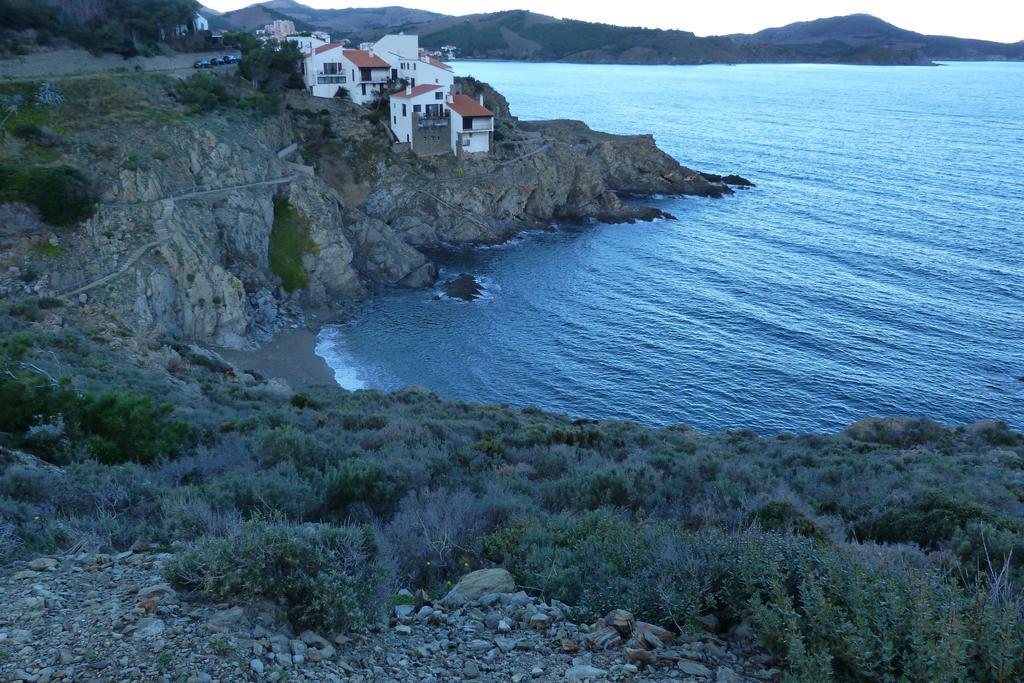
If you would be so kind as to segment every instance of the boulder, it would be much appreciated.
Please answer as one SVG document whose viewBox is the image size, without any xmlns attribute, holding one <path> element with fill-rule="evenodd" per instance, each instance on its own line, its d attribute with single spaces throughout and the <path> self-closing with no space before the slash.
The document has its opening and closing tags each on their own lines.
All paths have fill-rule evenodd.
<svg viewBox="0 0 1024 683">
<path fill-rule="evenodd" d="M 458 606 L 478 599 L 482 596 L 489 593 L 511 593 L 515 588 L 515 581 L 511 574 L 504 569 L 498 568 L 476 570 L 464 576 L 443 599 L 443 603 L 450 606 Z"/>
<path fill-rule="evenodd" d="M 631 636 L 636 623 L 634 615 L 629 611 L 621 609 L 615 609 L 608 613 L 603 620 L 605 625 L 615 628 L 623 638 L 627 638 Z"/>
</svg>

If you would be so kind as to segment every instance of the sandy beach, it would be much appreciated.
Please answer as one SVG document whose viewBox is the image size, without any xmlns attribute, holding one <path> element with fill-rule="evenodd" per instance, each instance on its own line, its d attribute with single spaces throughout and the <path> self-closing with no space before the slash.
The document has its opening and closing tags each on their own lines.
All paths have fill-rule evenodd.
<svg viewBox="0 0 1024 683">
<path fill-rule="evenodd" d="M 222 356 L 243 370 L 252 370 L 267 378 L 282 378 L 295 389 L 314 386 L 328 386 L 337 387 L 333 371 L 321 356 L 315 354 L 316 333 L 304 328 L 283 330 L 270 341 L 255 351 L 244 351 L 224 349 L 216 349 Z"/>
</svg>

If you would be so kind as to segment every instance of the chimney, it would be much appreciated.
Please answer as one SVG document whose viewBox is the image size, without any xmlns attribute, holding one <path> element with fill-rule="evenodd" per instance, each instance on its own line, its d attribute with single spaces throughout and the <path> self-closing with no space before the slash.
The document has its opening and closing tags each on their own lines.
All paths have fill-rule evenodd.
<svg viewBox="0 0 1024 683">
<path fill-rule="evenodd" d="M 479 96 L 479 104 L 482 106 L 484 106 L 484 99 L 482 94 L 480 95 Z"/>
<path fill-rule="evenodd" d="M 412 86 L 407 84 L 406 89 L 406 95 L 411 95 L 412 93 Z"/>
</svg>

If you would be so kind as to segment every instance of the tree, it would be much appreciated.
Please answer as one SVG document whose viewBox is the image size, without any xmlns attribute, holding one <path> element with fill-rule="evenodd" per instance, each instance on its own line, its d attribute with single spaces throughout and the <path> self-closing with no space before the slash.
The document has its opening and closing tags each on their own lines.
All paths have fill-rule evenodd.
<svg viewBox="0 0 1024 683">
<path fill-rule="evenodd" d="M 248 50 L 244 55 L 239 65 L 240 74 L 245 78 L 253 82 L 254 86 L 264 89 L 281 89 L 296 71 L 296 66 L 302 54 L 294 42 L 276 43 L 263 43 L 258 47 Z"/>
</svg>

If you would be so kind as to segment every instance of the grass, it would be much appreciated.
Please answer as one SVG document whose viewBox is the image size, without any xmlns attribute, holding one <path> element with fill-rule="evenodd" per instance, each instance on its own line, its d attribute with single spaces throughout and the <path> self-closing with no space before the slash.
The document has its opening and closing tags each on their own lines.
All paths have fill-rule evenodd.
<svg viewBox="0 0 1024 683">
<path fill-rule="evenodd" d="M 289 292 L 304 289 L 308 284 L 308 275 L 305 271 L 302 262 L 303 255 L 316 253 L 318 247 L 311 237 L 311 229 L 308 220 L 285 199 L 274 198 L 274 220 L 270 237 L 268 258 L 271 271 L 280 278 L 284 289 Z"/>
<path fill-rule="evenodd" d="M 37 259 L 44 260 L 59 258 L 63 253 L 63 248 L 58 244 L 52 244 L 47 240 L 39 240 L 32 243 L 31 250 L 32 256 Z"/>
</svg>

